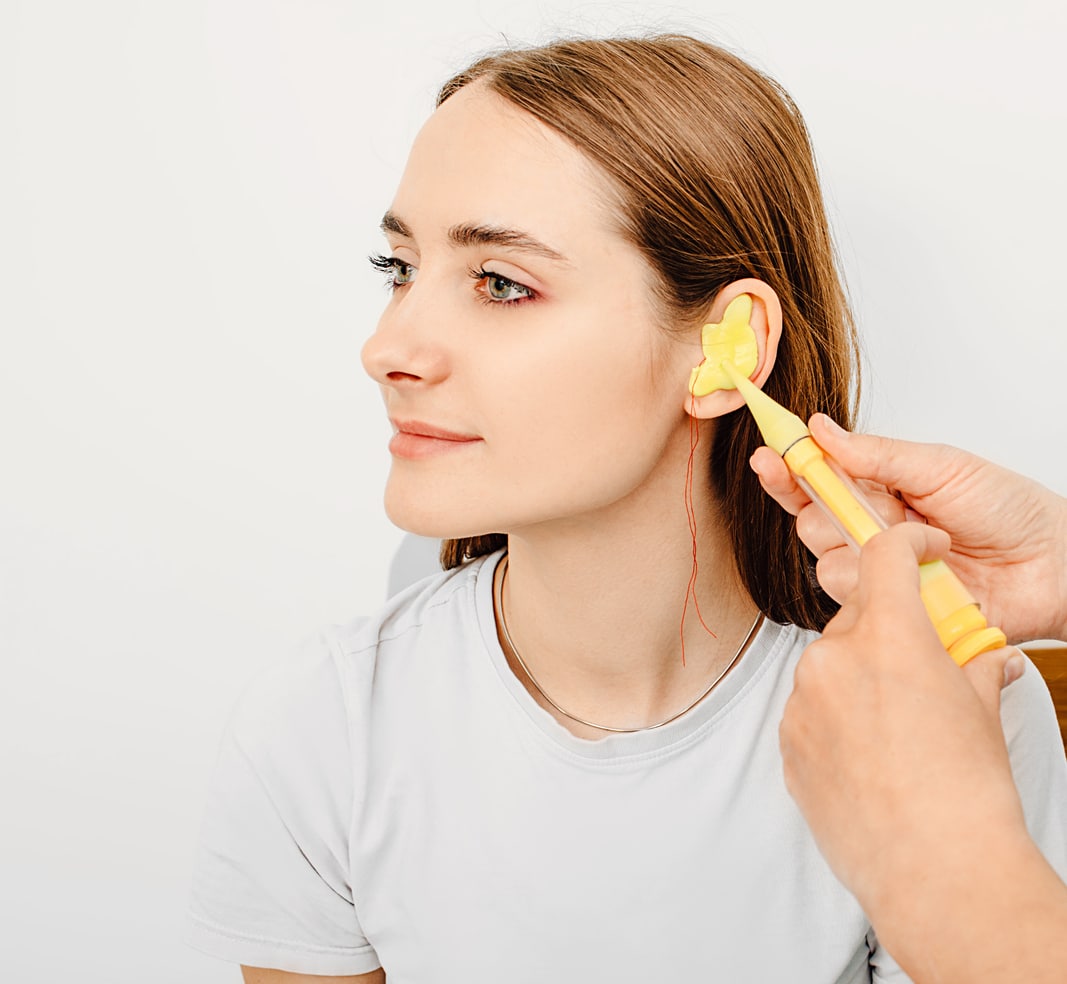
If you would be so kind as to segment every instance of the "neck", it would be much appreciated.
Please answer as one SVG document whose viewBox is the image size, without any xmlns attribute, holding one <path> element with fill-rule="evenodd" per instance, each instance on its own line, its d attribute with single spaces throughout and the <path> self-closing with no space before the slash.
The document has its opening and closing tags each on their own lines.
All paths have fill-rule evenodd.
<svg viewBox="0 0 1067 984">
<path fill-rule="evenodd" d="M 678 481 L 665 488 L 642 488 L 594 515 L 509 533 L 509 565 L 503 603 L 511 640 L 538 684 L 534 686 L 501 638 L 512 668 L 542 706 L 579 737 L 600 738 L 607 732 L 581 725 L 561 714 L 536 690 L 538 686 L 570 714 L 616 729 L 635 730 L 655 725 L 688 706 L 730 664 L 758 612 L 740 583 L 722 521 L 704 481 L 694 486 L 699 570 L 694 592 L 703 618 L 714 637 L 701 623 L 691 594 L 682 629 L 682 615 L 693 564 L 693 543 Z"/>
</svg>

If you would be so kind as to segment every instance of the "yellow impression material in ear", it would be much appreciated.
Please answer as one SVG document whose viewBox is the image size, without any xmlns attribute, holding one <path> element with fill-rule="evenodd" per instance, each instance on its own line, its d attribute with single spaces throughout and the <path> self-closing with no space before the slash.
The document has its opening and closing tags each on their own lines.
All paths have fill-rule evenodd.
<svg viewBox="0 0 1067 984">
<path fill-rule="evenodd" d="M 691 372 L 689 390 L 694 396 L 701 397 L 720 389 L 735 388 L 733 383 L 721 366 L 724 362 L 733 366 L 747 378 L 756 368 L 758 361 L 758 350 L 756 337 L 750 325 L 753 304 L 751 294 L 740 294 L 729 303 L 719 323 L 703 325 L 701 333 L 701 343 L 705 359 Z"/>
</svg>

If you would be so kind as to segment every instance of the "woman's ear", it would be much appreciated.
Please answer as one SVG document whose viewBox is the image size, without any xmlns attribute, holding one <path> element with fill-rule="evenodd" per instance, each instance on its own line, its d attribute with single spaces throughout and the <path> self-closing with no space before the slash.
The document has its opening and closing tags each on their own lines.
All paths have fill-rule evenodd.
<svg viewBox="0 0 1067 984">
<path fill-rule="evenodd" d="M 781 305 L 776 293 L 766 282 L 752 278 L 747 278 L 730 283 L 717 294 L 706 316 L 708 323 L 713 326 L 721 323 L 731 303 L 746 294 L 752 303 L 747 325 L 752 334 L 745 339 L 750 344 L 754 335 L 756 350 L 755 367 L 748 376 L 754 384 L 762 388 L 774 365 L 782 327 Z M 707 391 L 707 373 L 695 387 L 696 391 L 705 395 L 695 395 L 693 385 L 701 375 L 694 369 L 691 374 L 685 401 L 685 411 L 701 419 L 718 417 L 744 406 L 744 400 L 738 392 L 727 383 Z M 723 337 L 716 331 L 702 331 L 702 339 L 706 340 L 711 336 Z M 705 366 L 709 345 L 703 344 L 700 350 L 705 360 L 700 364 Z M 722 358 L 721 340 L 714 357 Z"/>
</svg>

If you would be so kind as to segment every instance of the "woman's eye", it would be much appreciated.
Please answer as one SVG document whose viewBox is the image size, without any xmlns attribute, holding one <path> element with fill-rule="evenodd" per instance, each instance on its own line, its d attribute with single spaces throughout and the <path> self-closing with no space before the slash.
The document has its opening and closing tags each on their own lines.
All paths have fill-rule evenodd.
<svg viewBox="0 0 1067 984">
<path fill-rule="evenodd" d="M 405 284 L 414 279 L 415 275 L 415 266 L 401 261 L 395 261 L 393 268 L 393 282 L 398 285 Z"/>
<path fill-rule="evenodd" d="M 386 287 L 395 288 L 410 283 L 415 279 L 417 268 L 413 265 L 405 262 L 396 257 L 390 256 L 373 256 L 369 258 L 372 265 L 386 276 Z"/>
<path fill-rule="evenodd" d="M 483 270 L 472 271 L 472 276 L 479 281 L 479 290 L 489 303 L 516 303 L 533 298 L 533 291 L 525 286 L 498 274 Z"/>
</svg>

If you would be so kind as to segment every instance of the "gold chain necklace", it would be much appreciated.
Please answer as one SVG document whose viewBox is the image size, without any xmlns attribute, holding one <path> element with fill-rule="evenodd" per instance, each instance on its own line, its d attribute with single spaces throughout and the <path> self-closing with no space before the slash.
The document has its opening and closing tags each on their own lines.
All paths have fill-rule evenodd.
<svg viewBox="0 0 1067 984">
<path fill-rule="evenodd" d="M 656 724 L 641 728 L 619 728 L 604 726 L 588 721 L 569 712 L 556 703 L 545 691 L 538 682 L 521 656 L 510 636 L 503 604 L 503 591 L 508 569 L 508 556 L 506 552 L 502 560 L 501 573 L 494 590 L 494 603 L 500 618 L 500 625 L 506 644 L 536 690 L 554 709 L 572 721 L 601 731 L 626 734 L 657 729 L 677 720 L 706 698 L 736 662 L 755 635 L 764 618 L 762 612 L 757 613 L 755 620 L 736 651 L 728 663 L 701 695 L 681 711 Z"/>
</svg>

